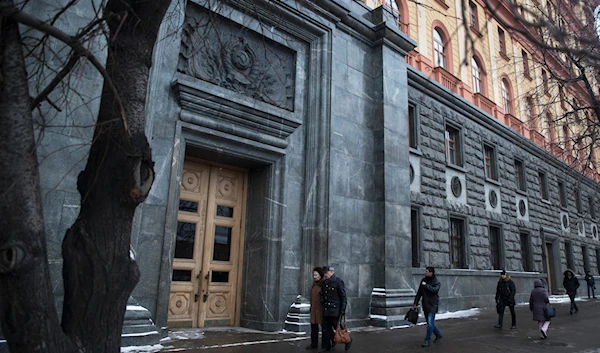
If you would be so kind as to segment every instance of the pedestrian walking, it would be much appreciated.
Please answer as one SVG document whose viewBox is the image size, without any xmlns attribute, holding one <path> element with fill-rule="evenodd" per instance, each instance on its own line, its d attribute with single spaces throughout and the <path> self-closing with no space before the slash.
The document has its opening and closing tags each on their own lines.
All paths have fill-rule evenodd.
<svg viewBox="0 0 600 353">
<path fill-rule="evenodd" d="M 334 275 L 334 267 L 330 266 L 323 266 L 324 276 L 324 280 L 321 289 L 321 296 L 324 313 L 322 326 L 323 326 L 322 350 L 318 352 L 330 351 L 335 344 L 334 340 L 334 331 L 341 316 L 345 314 L 347 303 L 347 299 L 343 280 Z M 349 350 L 353 342 L 345 343 L 345 351 Z"/>
<path fill-rule="evenodd" d="M 591 271 L 587 271 L 585 276 L 584 278 L 587 284 L 587 286 L 588 300 L 590 297 L 590 291 L 591 293 L 593 298 L 596 299 L 597 299 L 595 295 L 595 280 L 592 274 L 591 275 Z"/>
<path fill-rule="evenodd" d="M 324 279 L 324 273 L 322 267 L 315 267 L 313 270 L 313 282 L 310 293 L 310 314 L 311 336 L 311 344 L 306 347 L 306 349 L 314 349 L 318 348 L 319 328 L 320 324 L 322 328 L 323 318 L 323 306 L 321 302 L 321 290 Z M 323 339 L 321 346 L 323 349 Z"/>
<path fill-rule="evenodd" d="M 435 315 L 438 311 L 440 283 L 436 277 L 434 267 L 426 267 L 425 272 L 425 277 L 422 279 L 413 304 L 413 308 L 416 308 L 420 300 L 422 299 L 422 307 L 427 323 L 427 328 L 425 340 L 421 347 L 427 347 L 430 345 L 432 333 L 436 335 L 434 342 L 438 342 L 442 337 L 441 333 L 435 325 Z"/>
<path fill-rule="evenodd" d="M 547 333 L 550 323 L 550 319 L 545 316 L 544 309 L 549 302 L 548 293 L 541 279 L 536 279 L 534 282 L 534 288 L 531 293 L 529 301 L 529 307 L 533 314 L 533 320 L 538 322 L 538 328 L 541 334 L 541 339 L 546 339 L 549 333 Z"/>
<path fill-rule="evenodd" d="M 570 314 L 576 313 L 579 311 L 577 306 L 575 302 L 575 297 L 577 293 L 577 290 L 580 286 L 579 282 L 574 273 L 571 269 L 567 269 L 564 273 L 563 287 L 564 287 L 571 301 Z"/>
<path fill-rule="evenodd" d="M 508 306 L 510 310 L 512 323 L 511 324 L 511 329 L 516 329 L 515 299 L 516 287 L 514 283 L 511 278 L 511 276 L 507 274 L 505 270 L 502 270 L 501 273 L 500 278 L 497 285 L 495 299 L 497 308 L 498 316 L 498 324 L 493 327 L 501 329 L 503 325 L 503 319 L 504 315 L 505 307 Z"/>
</svg>

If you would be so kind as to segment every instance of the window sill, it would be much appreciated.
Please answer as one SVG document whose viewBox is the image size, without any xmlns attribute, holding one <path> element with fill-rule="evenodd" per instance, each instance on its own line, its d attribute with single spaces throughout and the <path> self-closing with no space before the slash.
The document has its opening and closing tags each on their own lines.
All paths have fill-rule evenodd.
<svg viewBox="0 0 600 353">
<path fill-rule="evenodd" d="M 568 213 L 568 208 L 567 206 L 563 206 L 561 205 L 560 207 L 563 212 L 564 210 L 564 212 Z"/>
<path fill-rule="evenodd" d="M 552 205 L 552 204 L 549 199 L 547 199 L 541 198 L 541 201 L 546 204 L 551 205 Z"/>
<path fill-rule="evenodd" d="M 499 52 L 500 56 L 506 61 L 510 61 L 510 57 L 508 57 L 506 53 L 502 52 Z"/>
<path fill-rule="evenodd" d="M 501 182 L 497 180 L 489 178 L 486 177 L 486 182 L 492 184 L 496 185 L 497 186 L 501 186 Z"/>
<path fill-rule="evenodd" d="M 446 165 L 447 168 L 453 169 L 459 171 L 463 173 L 466 173 L 466 169 L 462 166 L 452 164 L 447 162 Z"/>
<path fill-rule="evenodd" d="M 444 10 L 450 9 L 449 8 L 449 4 L 448 6 L 444 0 L 437 0 L 435 1 L 444 8 Z"/>
<path fill-rule="evenodd" d="M 472 32 L 480 38 L 484 37 L 483 36 L 483 35 L 478 29 L 471 25 L 470 27 L 469 25 L 471 32 Z"/>
<path fill-rule="evenodd" d="M 417 148 L 419 147 L 415 148 L 409 147 L 409 153 L 412 154 L 417 155 L 422 157 L 423 156 L 423 152 L 422 151 Z"/>
<path fill-rule="evenodd" d="M 522 195 L 523 196 L 527 197 L 528 195 L 526 190 L 516 189 L 516 191 L 517 193 Z"/>
</svg>

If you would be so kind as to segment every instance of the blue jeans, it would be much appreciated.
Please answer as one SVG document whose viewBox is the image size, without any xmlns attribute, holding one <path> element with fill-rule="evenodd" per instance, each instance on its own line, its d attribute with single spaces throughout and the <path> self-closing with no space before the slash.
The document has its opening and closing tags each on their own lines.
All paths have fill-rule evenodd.
<svg viewBox="0 0 600 353">
<path fill-rule="evenodd" d="M 593 285 L 587 284 L 588 299 L 589 297 L 590 299 L 590 291 L 591 289 L 592 297 L 595 297 L 595 285 Z"/>
<path fill-rule="evenodd" d="M 432 333 L 433 333 L 437 336 L 435 337 L 440 337 L 441 335 L 440 331 L 439 330 L 435 325 L 435 313 L 431 312 L 427 314 L 427 326 L 425 342 L 430 342 L 431 340 Z"/>
</svg>

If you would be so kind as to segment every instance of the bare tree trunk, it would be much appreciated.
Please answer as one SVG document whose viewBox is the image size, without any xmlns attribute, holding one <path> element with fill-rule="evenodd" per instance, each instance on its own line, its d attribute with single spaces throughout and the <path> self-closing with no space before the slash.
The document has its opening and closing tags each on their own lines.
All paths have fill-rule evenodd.
<svg viewBox="0 0 600 353">
<path fill-rule="evenodd" d="M 27 73 L 23 56 L 23 50 L 17 22 L 7 17 L 0 17 L 0 233 L 0 315 L 2 323 L 2 329 L 7 339 L 9 350 L 14 353 L 23 352 L 73 352 L 72 346 L 60 328 L 50 281 L 43 219 L 37 158 L 30 103 Z"/>
<path fill-rule="evenodd" d="M 153 165 L 150 148 L 144 132 L 145 122 L 145 100 L 153 50 L 159 27 L 171 0 L 144 2 L 133 0 L 109 0 L 104 14 L 110 29 L 107 70 L 123 104 L 121 108 L 112 91 L 104 84 L 99 116 L 89 157 L 85 170 L 79 175 L 78 187 L 81 197 L 81 209 L 78 219 L 68 231 L 63 242 L 65 297 L 62 326 L 65 332 L 71 337 L 87 352 L 119 352 L 122 326 L 128 298 L 139 279 L 139 271 L 134 259 L 130 255 L 130 236 L 135 209 L 147 196 L 154 178 Z"/>
</svg>

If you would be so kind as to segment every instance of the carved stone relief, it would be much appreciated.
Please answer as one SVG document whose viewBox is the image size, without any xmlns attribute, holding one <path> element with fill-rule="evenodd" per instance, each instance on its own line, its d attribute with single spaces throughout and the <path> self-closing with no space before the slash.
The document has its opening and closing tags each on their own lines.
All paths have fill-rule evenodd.
<svg viewBox="0 0 600 353">
<path fill-rule="evenodd" d="M 294 111 L 295 65 L 296 52 L 216 14 L 208 12 L 199 6 L 191 5 L 188 8 L 182 34 L 182 40 L 178 66 L 178 71 L 213 84 L 290 111 Z"/>
</svg>

